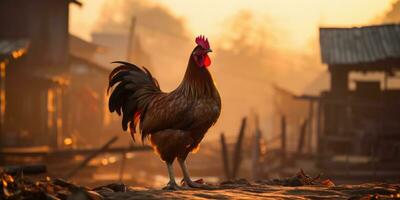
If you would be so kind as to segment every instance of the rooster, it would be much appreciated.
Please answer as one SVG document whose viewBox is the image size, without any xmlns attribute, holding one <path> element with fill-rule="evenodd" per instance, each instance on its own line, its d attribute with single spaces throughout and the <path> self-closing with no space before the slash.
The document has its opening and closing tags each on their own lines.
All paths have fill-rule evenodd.
<svg viewBox="0 0 400 200">
<path fill-rule="evenodd" d="M 141 68 L 133 64 L 120 61 L 112 62 L 120 64 L 109 74 L 109 84 L 108 89 L 113 88 L 112 94 L 109 99 L 109 110 L 122 116 L 122 129 L 125 131 L 129 128 L 133 140 L 136 131 L 140 132 L 142 141 L 146 138 L 150 139 L 151 144 L 156 152 L 166 164 L 170 180 L 164 189 L 177 190 L 182 188 L 175 181 L 172 163 L 177 159 L 182 170 L 183 174 L 183 181 L 188 187 L 197 188 L 208 188 L 209 186 L 191 180 L 185 164 L 185 161 L 189 153 L 198 149 L 199 145 L 209 128 L 216 123 L 221 111 L 221 100 L 208 67 L 212 64 L 207 53 L 212 52 L 208 40 L 203 35 L 195 38 L 196 47 L 191 52 L 184 77 L 180 84 L 176 89 L 169 93 L 162 92 L 157 81 L 145 67 Z"/>
</svg>

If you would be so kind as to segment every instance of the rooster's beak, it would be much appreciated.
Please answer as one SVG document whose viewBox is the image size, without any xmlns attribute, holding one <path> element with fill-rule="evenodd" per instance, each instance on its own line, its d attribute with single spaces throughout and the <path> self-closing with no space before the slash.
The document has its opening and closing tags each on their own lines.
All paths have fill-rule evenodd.
<svg viewBox="0 0 400 200">
<path fill-rule="evenodd" d="M 210 49 L 208 49 L 207 52 L 208 53 L 212 52 L 212 50 Z"/>
</svg>

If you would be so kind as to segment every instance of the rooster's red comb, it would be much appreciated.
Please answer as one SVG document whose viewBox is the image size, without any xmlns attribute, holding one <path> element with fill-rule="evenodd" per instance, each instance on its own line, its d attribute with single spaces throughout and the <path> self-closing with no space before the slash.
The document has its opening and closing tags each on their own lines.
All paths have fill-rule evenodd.
<svg viewBox="0 0 400 200">
<path fill-rule="evenodd" d="M 195 41 L 197 45 L 199 45 L 204 49 L 209 49 L 210 47 L 207 37 L 206 39 L 205 36 L 201 35 L 197 37 L 196 37 Z"/>
</svg>

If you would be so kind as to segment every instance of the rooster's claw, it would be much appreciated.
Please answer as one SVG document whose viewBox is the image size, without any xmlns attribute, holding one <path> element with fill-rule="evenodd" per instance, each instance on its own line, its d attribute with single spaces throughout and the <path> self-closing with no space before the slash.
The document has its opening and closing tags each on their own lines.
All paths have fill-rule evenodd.
<svg viewBox="0 0 400 200">
<path fill-rule="evenodd" d="M 174 182 L 170 182 L 167 184 L 168 185 L 164 187 L 163 190 L 182 190 L 183 188 L 179 186 Z"/>
</svg>

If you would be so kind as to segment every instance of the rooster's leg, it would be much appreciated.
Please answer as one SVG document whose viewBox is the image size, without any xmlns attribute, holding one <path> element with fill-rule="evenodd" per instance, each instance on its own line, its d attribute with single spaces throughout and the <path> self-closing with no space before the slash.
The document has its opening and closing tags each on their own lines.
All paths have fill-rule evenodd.
<svg viewBox="0 0 400 200">
<path fill-rule="evenodd" d="M 212 187 L 208 185 L 204 184 L 202 184 L 192 181 L 189 175 L 188 171 L 186 167 L 185 161 L 183 159 L 179 159 L 178 157 L 178 161 L 182 170 L 184 178 L 183 179 L 184 181 L 189 187 L 194 188 L 208 189 L 212 189 Z"/>
<path fill-rule="evenodd" d="M 165 190 L 178 190 L 182 189 L 175 181 L 175 177 L 174 175 L 172 163 L 167 163 L 167 167 L 170 180 L 169 181 L 166 187 L 162 188 Z"/>
</svg>

